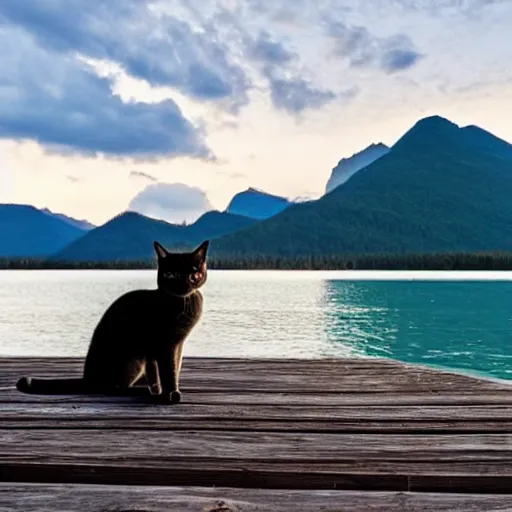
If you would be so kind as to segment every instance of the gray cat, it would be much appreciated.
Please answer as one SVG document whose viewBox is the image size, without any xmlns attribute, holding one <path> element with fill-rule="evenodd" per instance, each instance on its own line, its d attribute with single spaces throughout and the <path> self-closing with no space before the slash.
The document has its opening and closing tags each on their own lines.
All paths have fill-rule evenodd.
<svg viewBox="0 0 512 512">
<path fill-rule="evenodd" d="M 85 362 L 83 378 L 67 379 L 38 379 L 27 377 L 20 378 L 16 386 L 19 391 L 37 394 L 96 394 L 153 396 L 159 401 L 166 403 L 178 403 L 181 399 L 179 384 L 184 341 L 200 318 L 202 312 L 203 298 L 199 290 L 207 280 L 207 253 L 209 242 L 205 241 L 191 253 L 169 253 L 159 242 L 153 242 L 158 258 L 157 289 L 130 291 L 114 301 L 106 311 L 94 331 Z"/>
</svg>

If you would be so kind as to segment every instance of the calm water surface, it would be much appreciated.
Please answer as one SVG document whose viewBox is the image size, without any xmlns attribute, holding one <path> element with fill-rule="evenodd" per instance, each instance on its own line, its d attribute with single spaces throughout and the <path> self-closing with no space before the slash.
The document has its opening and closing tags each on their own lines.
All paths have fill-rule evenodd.
<svg viewBox="0 0 512 512">
<path fill-rule="evenodd" d="M 279 357 L 358 357 L 377 356 L 486 374 L 491 376 L 512 379 L 512 276 L 508 273 L 345 272 L 211 271 L 204 290 L 205 308 L 203 318 L 185 345 L 185 355 L 206 356 Z M 91 333 L 105 308 L 122 293 L 137 288 L 154 287 L 155 271 L 1 271 L 0 276 L 0 355 L 84 356 Z"/>
</svg>

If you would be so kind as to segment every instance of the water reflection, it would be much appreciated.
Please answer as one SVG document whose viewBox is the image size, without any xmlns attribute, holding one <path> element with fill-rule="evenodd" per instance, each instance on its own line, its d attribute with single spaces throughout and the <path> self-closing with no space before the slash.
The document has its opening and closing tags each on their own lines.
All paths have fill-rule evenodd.
<svg viewBox="0 0 512 512">
<path fill-rule="evenodd" d="M 324 322 L 328 347 L 325 352 L 336 354 L 339 346 L 352 348 L 356 354 L 371 356 L 388 357 L 404 361 L 453 368 L 474 370 L 498 377 L 512 379 L 512 282 L 433 282 L 405 281 L 339 281 L 325 280 L 324 285 Z"/>
<path fill-rule="evenodd" d="M 187 355 L 204 356 L 301 358 L 314 358 L 321 357 L 321 351 L 325 344 L 323 312 L 323 302 L 324 285 L 322 279 L 295 279 L 285 272 L 265 272 L 259 273 L 243 272 L 212 272 L 208 285 L 204 290 L 205 308 L 202 320 L 192 333 L 186 347 Z M 338 356 L 343 353 L 341 343 L 338 349 Z"/>
</svg>

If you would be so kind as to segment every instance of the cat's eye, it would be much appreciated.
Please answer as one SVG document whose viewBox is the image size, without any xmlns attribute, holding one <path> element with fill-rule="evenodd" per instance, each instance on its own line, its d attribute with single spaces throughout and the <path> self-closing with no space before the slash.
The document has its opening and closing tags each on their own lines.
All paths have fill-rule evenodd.
<svg viewBox="0 0 512 512">
<path fill-rule="evenodd" d="M 164 272 L 163 275 L 164 278 L 169 279 L 173 279 L 177 277 L 177 274 L 173 272 Z"/>
</svg>

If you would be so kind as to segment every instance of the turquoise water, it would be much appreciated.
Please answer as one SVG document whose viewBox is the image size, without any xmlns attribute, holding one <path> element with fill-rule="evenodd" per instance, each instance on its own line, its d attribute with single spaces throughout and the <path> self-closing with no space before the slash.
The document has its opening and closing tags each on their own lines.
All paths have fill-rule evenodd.
<svg viewBox="0 0 512 512">
<path fill-rule="evenodd" d="M 205 310 L 203 318 L 185 345 L 185 355 L 210 356 L 311 358 L 330 357 L 382 357 L 485 374 L 489 376 L 512 379 L 512 276 L 508 273 L 345 272 L 217 271 L 210 272 L 208 282 L 204 288 Z M 108 304 L 123 292 L 136 288 L 154 287 L 155 275 L 152 271 L 0 271 L 0 355 L 85 356 L 91 331 Z"/>
<path fill-rule="evenodd" d="M 369 282 L 356 282 L 328 281 L 326 285 L 326 326 L 329 338 L 334 345 L 347 338 L 356 350 L 369 356 L 387 357 L 407 362 L 470 370 L 501 378 L 512 378 L 512 282 L 391 281 Z"/>
</svg>

